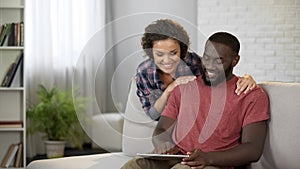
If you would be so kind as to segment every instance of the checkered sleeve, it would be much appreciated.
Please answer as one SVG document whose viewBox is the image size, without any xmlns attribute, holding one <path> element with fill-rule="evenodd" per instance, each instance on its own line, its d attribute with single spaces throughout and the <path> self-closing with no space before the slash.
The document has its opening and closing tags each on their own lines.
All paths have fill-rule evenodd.
<svg viewBox="0 0 300 169">
<path fill-rule="evenodd" d="M 150 118 L 154 120 L 158 120 L 160 116 L 160 113 L 155 109 L 154 104 L 155 102 L 160 96 L 156 90 L 159 90 L 157 89 L 153 89 L 153 88 L 148 77 L 151 76 L 151 72 L 149 75 L 149 72 L 146 73 L 142 71 L 141 72 L 137 72 L 136 79 L 137 90 L 137 94 L 142 105 L 142 107 L 145 112 Z"/>
</svg>

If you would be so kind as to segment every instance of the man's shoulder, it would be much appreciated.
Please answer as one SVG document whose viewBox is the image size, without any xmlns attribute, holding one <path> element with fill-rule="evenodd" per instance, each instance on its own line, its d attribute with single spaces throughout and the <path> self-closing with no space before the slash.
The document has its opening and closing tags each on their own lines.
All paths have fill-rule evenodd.
<svg viewBox="0 0 300 169">
<path fill-rule="evenodd" d="M 189 94 L 193 93 L 192 94 L 198 93 L 197 92 L 201 87 L 203 84 L 204 83 L 201 77 L 199 75 L 195 80 L 189 81 L 189 82 L 185 84 L 181 84 L 175 87 L 177 88 L 173 89 L 177 92 L 182 93 Z"/>
<path fill-rule="evenodd" d="M 246 97 L 248 97 L 256 99 L 268 99 L 268 95 L 267 94 L 264 90 L 263 88 L 262 88 L 258 85 L 256 85 L 256 87 L 248 92 L 246 95 Z"/>
</svg>

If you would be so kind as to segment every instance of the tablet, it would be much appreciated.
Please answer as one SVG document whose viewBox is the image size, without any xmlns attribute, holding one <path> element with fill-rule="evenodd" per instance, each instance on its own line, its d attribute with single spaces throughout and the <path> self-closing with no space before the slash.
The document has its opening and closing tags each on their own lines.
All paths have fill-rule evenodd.
<svg viewBox="0 0 300 169">
<path fill-rule="evenodd" d="M 163 160 L 174 159 L 180 159 L 185 158 L 190 156 L 187 155 L 183 155 L 167 154 L 159 154 L 143 153 L 137 153 L 136 155 L 141 157 L 153 159 Z"/>
</svg>

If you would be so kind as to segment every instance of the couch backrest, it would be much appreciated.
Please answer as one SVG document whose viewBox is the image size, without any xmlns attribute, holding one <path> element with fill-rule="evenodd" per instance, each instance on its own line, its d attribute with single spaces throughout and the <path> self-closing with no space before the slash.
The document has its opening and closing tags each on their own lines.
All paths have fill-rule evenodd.
<svg viewBox="0 0 300 169">
<path fill-rule="evenodd" d="M 259 84 L 268 94 L 270 102 L 270 110 L 271 118 L 269 122 L 269 128 L 264 150 L 263 154 L 259 162 L 252 164 L 251 168 L 260 169 L 295 169 L 299 168 L 300 164 L 300 131 L 299 133 L 300 125 L 300 83 L 267 82 Z"/>
<path fill-rule="evenodd" d="M 152 134 L 157 122 L 156 122 L 152 120 L 146 115 L 141 106 L 141 104 L 138 97 L 136 93 L 137 88 L 136 87 L 136 83 L 134 77 L 131 82 L 131 84 L 126 107 L 124 115 L 124 125 L 123 129 L 122 150 L 124 154 L 131 156 L 135 156 L 137 152 L 138 153 L 145 153 L 150 152 L 154 149 L 152 142 Z"/>
</svg>

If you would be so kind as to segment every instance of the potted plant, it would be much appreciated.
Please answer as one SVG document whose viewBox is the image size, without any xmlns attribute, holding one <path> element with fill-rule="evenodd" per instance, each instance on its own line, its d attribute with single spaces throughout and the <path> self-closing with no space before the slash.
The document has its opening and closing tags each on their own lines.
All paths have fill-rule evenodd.
<svg viewBox="0 0 300 169">
<path fill-rule="evenodd" d="M 31 134 L 38 132 L 45 134 L 45 138 L 47 139 L 46 144 L 47 157 L 50 158 L 61 157 L 64 155 L 64 151 L 65 143 L 68 142 L 79 148 L 82 148 L 82 143 L 86 137 L 87 138 L 83 130 L 77 117 L 77 113 L 83 110 L 85 106 L 85 99 L 81 97 L 72 97 L 72 90 L 60 90 L 55 86 L 48 90 L 44 87 L 46 86 L 39 84 L 37 94 L 40 100 L 38 104 L 31 106 L 27 109 L 27 119 L 29 119 L 29 123 L 27 131 Z M 51 150 L 55 150 L 59 148 L 47 147 L 49 143 L 53 143 L 56 145 L 61 142 L 63 144 L 60 146 L 60 153 L 55 152 L 51 152 Z"/>
</svg>

